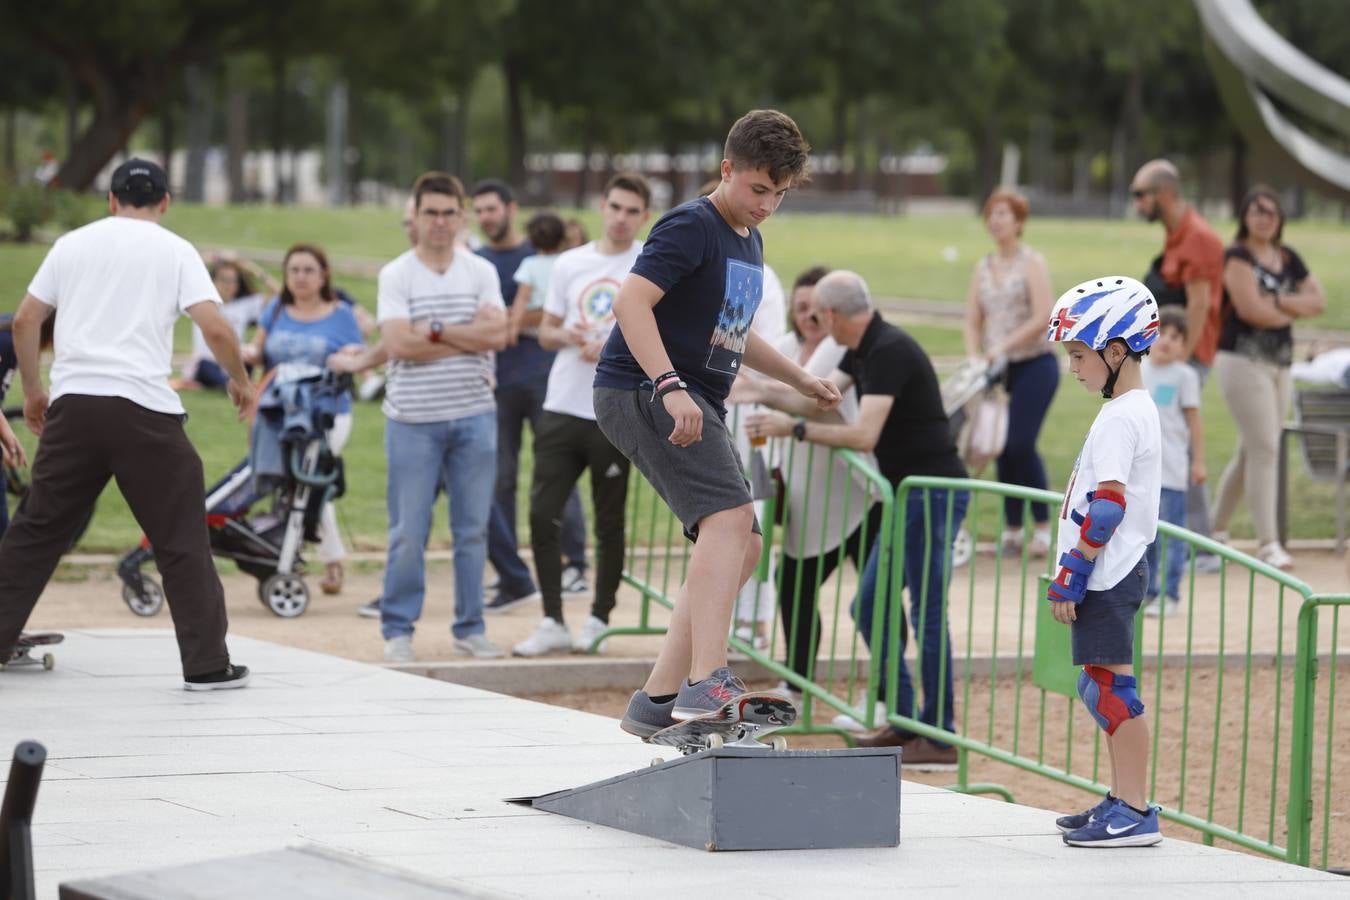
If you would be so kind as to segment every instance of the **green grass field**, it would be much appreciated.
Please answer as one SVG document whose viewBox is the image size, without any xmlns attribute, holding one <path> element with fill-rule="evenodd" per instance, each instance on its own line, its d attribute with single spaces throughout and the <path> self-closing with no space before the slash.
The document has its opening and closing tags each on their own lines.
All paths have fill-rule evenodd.
<svg viewBox="0 0 1350 900">
<path fill-rule="evenodd" d="M 766 227 L 767 257 L 786 281 L 807 265 L 819 263 L 859 270 L 879 297 L 927 298 L 962 303 L 972 262 L 987 248 L 987 239 L 977 217 L 897 218 L 783 215 Z M 264 208 L 213 208 L 178 206 L 164 223 L 200 244 L 280 252 L 296 241 L 313 241 L 325 247 L 338 266 L 343 258 L 379 260 L 401 253 L 404 243 L 395 209 L 311 210 Z M 1161 243 L 1161 229 L 1141 222 L 1033 220 L 1026 239 L 1047 255 L 1057 291 L 1083 279 L 1110 271 L 1140 275 Z M 354 433 L 345 453 L 349 492 L 339 505 L 339 516 L 351 544 L 363 548 L 383 547 L 385 535 L 383 419 L 376 405 L 357 405 Z M 1343 299 L 1350 290 L 1350 259 L 1343 251 L 1350 228 L 1324 223 L 1293 223 L 1287 235 L 1327 287 L 1329 311 L 1317 324 L 1327 328 L 1350 329 L 1350 311 Z M 189 392 L 184 397 L 190 416 L 187 429 L 202 455 L 208 480 L 213 480 L 241 459 L 246 450 L 246 436 L 223 395 Z M 1054 486 L 1061 486 L 1100 400 L 1069 380 L 1062 382 L 1040 443 Z M 1333 529 L 1334 497 L 1325 486 L 1308 480 L 1297 462 L 1293 464 L 1291 508 L 1294 537 L 1330 537 Z M 121 552 L 135 544 L 140 532 L 116 489 L 107 490 L 80 550 Z M 43 247 L 0 244 L 0 311 L 13 310 L 46 251 Z M 1215 485 L 1234 445 L 1235 430 L 1215 385 L 1211 383 L 1203 396 L 1210 482 Z M 955 323 L 913 322 L 898 316 L 935 358 L 961 355 L 961 338 Z M 343 274 L 340 282 L 373 312 L 375 297 L 373 279 Z M 444 501 L 438 509 L 433 542 L 448 542 Z M 1232 529 L 1239 538 L 1251 535 L 1246 512 L 1241 512 Z M 522 467 L 521 484 L 528 485 L 529 456 Z M 17 383 L 6 403 L 11 406 L 20 401 Z M 187 329 L 181 326 L 177 346 L 185 349 Z M 956 262 L 945 260 L 944 249 L 956 248 Z M 21 426 L 20 432 L 31 451 L 35 443 Z M 596 216 L 585 217 L 594 234 Z"/>
</svg>

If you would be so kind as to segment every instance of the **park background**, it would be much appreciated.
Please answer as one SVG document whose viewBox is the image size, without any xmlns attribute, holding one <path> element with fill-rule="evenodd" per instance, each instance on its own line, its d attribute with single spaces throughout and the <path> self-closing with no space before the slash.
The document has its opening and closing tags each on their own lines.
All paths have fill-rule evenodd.
<svg viewBox="0 0 1350 900">
<path fill-rule="evenodd" d="M 576 208 L 595 234 L 594 196 L 610 171 L 631 166 L 648 171 L 665 206 L 687 199 L 715 169 L 726 127 L 746 107 L 771 104 L 792 113 L 815 148 L 812 185 L 791 195 L 765 230 L 767 260 L 785 281 L 815 263 L 860 271 L 889 318 L 913 331 L 944 372 L 963 355 L 959 315 L 973 264 L 990 246 L 977 210 L 993 186 L 1017 186 L 1033 201 L 1026 242 L 1046 255 L 1056 293 L 1087 277 L 1110 273 L 1140 276 L 1162 247 L 1162 228 L 1133 218 L 1125 186 L 1139 162 L 1165 154 L 1181 166 L 1187 191 L 1225 238 L 1233 233 L 1232 204 L 1253 181 L 1274 183 L 1294 218 L 1285 233 L 1327 289 L 1328 312 L 1296 328 L 1301 348 L 1350 339 L 1347 206 L 1256 160 L 1220 102 L 1196 8 L 1181 2 L 957 0 L 940 4 L 832 4 L 802 0 L 775 4 L 770 14 L 701 1 L 550 4 L 538 0 L 256 3 L 130 0 L 90 18 L 65 1 L 36 6 L 4 0 L 0 47 L 0 232 L 0 311 L 13 310 L 54 236 L 101 214 L 108 171 L 129 152 L 158 157 L 169 170 L 176 203 L 164 223 L 205 250 L 232 249 L 276 270 L 287 245 L 318 242 L 334 260 L 335 280 L 373 311 L 377 267 L 404 249 L 398 208 L 418 172 L 441 167 L 464 178 L 506 177 L 528 207 Z M 347 536 L 356 548 L 378 549 L 385 537 L 382 419 L 376 406 L 361 406 L 347 455 L 349 491 L 339 508 Z M 1346 8 L 1333 0 L 1256 4 L 1267 21 L 1303 52 L 1333 68 L 1350 56 Z M 189 429 L 212 479 L 243 456 L 246 435 L 219 394 L 188 393 Z M 1098 399 L 1063 381 L 1041 442 L 1054 486 L 1061 485 Z M 1331 535 L 1334 498 L 1292 465 L 1292 538 L 1315 539 Z M 134 544 L 139 533 L 116 489 L 107 490 L 80 550 L 117 552 Z M 1236 432 L 1213 383 L 1203 397 L 1210 479 L 1216 481 L 1232 450 Z M 1250 536 L 1244 511 L 1234 524 L 1235 537 Z M 187 320 L 180 323 L 176 348 L 187 350 Z M 443 521 L 432 539 L 449 540 Z"/>
</svg>

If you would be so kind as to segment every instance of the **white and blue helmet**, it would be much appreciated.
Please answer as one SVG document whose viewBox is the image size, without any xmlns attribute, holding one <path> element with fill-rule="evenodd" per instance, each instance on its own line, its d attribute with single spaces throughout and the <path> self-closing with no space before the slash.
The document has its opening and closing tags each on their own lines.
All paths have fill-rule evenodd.
<svg viewBox="0 0 1350 900">
<path fill-rule="evenodd" d="M 1052 342 L 1081 341 L 1100 353 L 1112 340 L 1122 339 L 1132 352 L 1140 353 L 1149 348 L 1157 338 L 1159 325 L 1158 306 L 1150 290 L 1137 280 L 1123 276 L 1106 276 L 1081 283 L 1062 294 L 1053 307 L 1046 339 Z"/>
</svg>

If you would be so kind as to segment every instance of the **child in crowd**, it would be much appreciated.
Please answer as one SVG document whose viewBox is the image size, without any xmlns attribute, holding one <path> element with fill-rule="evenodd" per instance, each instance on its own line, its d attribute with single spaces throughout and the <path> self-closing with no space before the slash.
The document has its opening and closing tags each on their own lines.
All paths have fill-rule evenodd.
<svg viewBox="0 0 1350 900">
<path fill-rule="evenodd" d="M 1184 527 L 1186 523 L 1186 499 L 1189 486 L 1206 481 L 1203 426 L 1200 417 L 1201 384 L 1195 370 L 1184 361 L 1188 325 L 1183 308 L 1169 307 L 1159 311 L 1158 339 L 1141 366 L 1143 382 L 1158 409 L 1162 442 L 1162 472 L 1159 520 Z M 1175 537 L 1166 542 L 1164 578 L 1159 566 L 1160 546 L 1163 542 L 1160 536 L 1149 545 L 1147 553 L 1149 576 L 1145 614 L 1152 616 L 1175 613 L 1179 604 L 1179 590 L 1186 558 L 1186 545 Z"/>
<path fill-rule="evenodd" d="M 1158 412 L 1144 387 L 1140 361 L 1159 334 L 1158 306 L 1150 291 L 1134 279 L 1111 276 L 1084 282 L 1062 295 L 1052 309 L 1048 340 L 1064 343 L 1072 373 L 1087 390 L 1100 391 L 1106 401 L 1090 428 L 1068 483 L 1061 509 L 1058 534 L 1059 570 L 1047 592 L 1055 620 L 1071 626 L 1072 662 L 1083 667 L 1078 683 L 1080 697 L 1095 721 L 1106 733 L 1111 766 L 1111 786 L 1105 798 L 1090 810 L 1057 819 L 1065 844 L 1090 847 L 1148 846 L 1161 841 L 1157 808 L 1148 805 L 1146 790 L 1149 732 L 1133 671 L 1134 621 L 1144 597 L 1148 573 L 1145 551 L 1156 532 L 1160 491 L 1162 443 Z"/>
<path fill-rule="evenodd" d="M 536 253 L 522 260 L 513 277 L 519 286 L 510 310 L 508 329 L 508 344 L 514 346 L 521 334 L 537 338 L 554 263 L 564 248 L 565 226 L 561 218 L 554 213 L 545 211 L 535 214 L 526 225 L 527 236 Z"/>
<path fill-rule="evenodd" d="M 251 261 L 224 254 L 207 259 L 213 283 L 223 300 L 222 312 L 242 345 L 247 328 L 257 324 L 264 304 L 279 293 L 280 285 L 263 269 Z M 224 390 L 229 378 L 214 358 L 199 328 L 194 323 L 192 337 L 192 355 L 185 367 L 183 378 L 175 380 L 171 385 L 177 390 L 204 388 Z"/>
</svg>

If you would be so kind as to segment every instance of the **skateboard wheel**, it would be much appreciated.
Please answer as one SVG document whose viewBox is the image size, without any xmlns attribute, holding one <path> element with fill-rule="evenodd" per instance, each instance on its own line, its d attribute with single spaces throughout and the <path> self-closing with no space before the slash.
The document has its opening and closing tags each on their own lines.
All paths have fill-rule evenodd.
<svg viewBox="0 0 1350 900">
<path fill-rule="evenodd" d="M 788 745 L 786 737 L 779 735 L 771 736 L 771 746 L 773 751 L 778 752 L 782 752 L 788 750 Z"/>
<path fill-rule="evenodd" d="M 651 760 L 649 765 L 652 767 L 658 766 L 664 764 L 665 760 L 660 757 L 656 757 Z"/>
<path fill-rule="evenodd" d="M 138 593 L 129 585 L 122 585 L 122 598 L 134 614 L 145 617 L 155 616 L 162 609 L 165 598 L 162 588 L 154 579 L 142 576 L 143 593 Z"/>
<path fill-rule="evenodd" d="M 54 655 L 50 653 L 43 654 L 42 662 L 44 669 L 48 671 L 53 670 L 55 663 Z"/>
<path fill-rule="evenodd" d="M 714 750 L 722 748 L 726 742 L 722 735 L 714 733 L 706 735 L 705 742 L 707 749 Z"/>
</svg>

